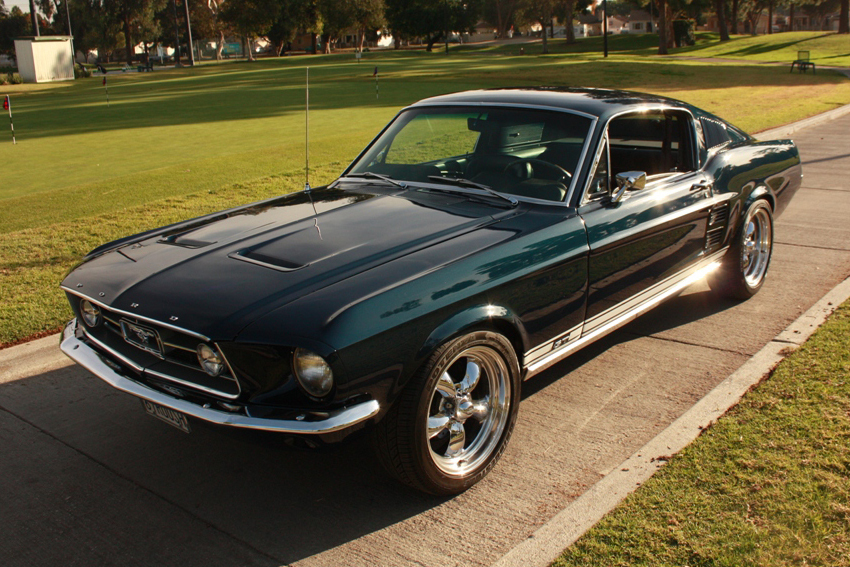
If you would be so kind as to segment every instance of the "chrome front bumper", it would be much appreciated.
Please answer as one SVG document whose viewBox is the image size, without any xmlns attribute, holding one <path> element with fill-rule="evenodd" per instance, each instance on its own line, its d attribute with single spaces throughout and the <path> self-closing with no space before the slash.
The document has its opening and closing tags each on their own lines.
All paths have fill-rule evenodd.
<svg viewBox="0 0 850 567">
<path fill-rule="evenodd" d="M 115 388 L 141 398 L 172 409 L 192 417 L 216 424 L 240 428 L 297 434 L 322 434 L 340 431 L 375 416 L 379 410 L 379 403 L 373 400 L 342 409 L 326 413 L 327 417 L 317 420 L 279 420 L 259 418 L 212 409 L 172 397 L 134 381 L 114 370 L 103 361 L 101 354 L 76 337 L 77 320 L 73 319 L 66 326 L 62 334 L 60 349 L 74 361 Z"/>
</svg>

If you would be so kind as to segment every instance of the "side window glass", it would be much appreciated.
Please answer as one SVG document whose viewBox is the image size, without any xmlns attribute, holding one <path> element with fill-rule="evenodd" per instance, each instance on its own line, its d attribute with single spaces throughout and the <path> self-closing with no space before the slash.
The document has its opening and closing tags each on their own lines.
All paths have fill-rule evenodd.
<svg viewBox="0 0 850 567">
<path fill-rule="evenodd" d="M 630 171 L 643 171 L 649 176 L 664 174 L 684 173 L 695 169 L 692 127 L 692 119 L 688 113 L 672 110 L 628 114 L 614 118 L 608 125 L 610 148 L 610 167 L 612 175 Z"/>
</svg>

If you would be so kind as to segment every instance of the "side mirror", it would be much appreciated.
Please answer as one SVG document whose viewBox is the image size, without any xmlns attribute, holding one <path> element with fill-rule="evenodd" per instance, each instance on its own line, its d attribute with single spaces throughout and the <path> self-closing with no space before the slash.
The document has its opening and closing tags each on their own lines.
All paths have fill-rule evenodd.
<svg viewBox="0 0 850 567">
<path fill-rule="evenodd" d="M 641 171 L 628 171 L 616 175 L 617 188 L 610 196 L 611 202 L 616 203 L 620 201 L 624 195 L 626 191 L 633 190 L 637 190 L 645 188 L 646 182 L 646 173 Z"/>
</svg>

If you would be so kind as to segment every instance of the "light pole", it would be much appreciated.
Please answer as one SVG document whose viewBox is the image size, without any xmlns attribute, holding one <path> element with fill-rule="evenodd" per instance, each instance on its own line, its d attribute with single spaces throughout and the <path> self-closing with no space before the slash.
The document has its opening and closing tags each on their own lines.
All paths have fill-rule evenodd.
<svg viewBox="0 0 850 567">
<path fill-rule="evenodd" d="M 65 0 L 66 12 L 67 19 L 68 31 L 72 53 L 72 67 L 75 63 L 75 52 L 71 24 L 69 8 L 69 4 L 70 0 Z"/>
</svg>

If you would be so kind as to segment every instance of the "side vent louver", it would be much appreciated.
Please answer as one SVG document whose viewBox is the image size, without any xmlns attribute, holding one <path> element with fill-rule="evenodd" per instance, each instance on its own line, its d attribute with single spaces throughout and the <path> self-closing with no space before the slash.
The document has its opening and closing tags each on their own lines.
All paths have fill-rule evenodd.
<svg viewBox="0 0 850 567">
<path fill-rule="evenodd" d="M 723 238 L 728 221 L 729 211 L 729 203 L 725 202 L 715 206 L 710 212 L 705 246 L 706 250 L 718 247 L 722 244 Z"/>
</svg>

